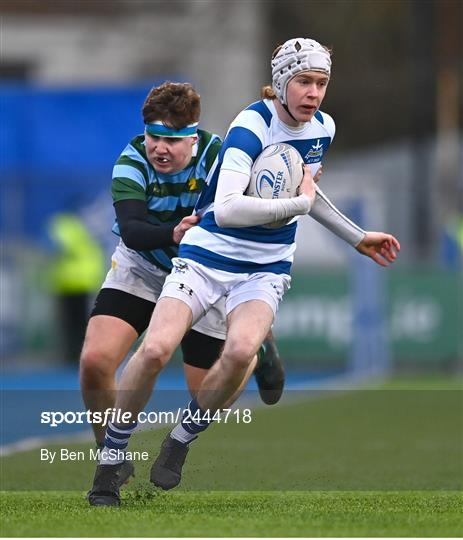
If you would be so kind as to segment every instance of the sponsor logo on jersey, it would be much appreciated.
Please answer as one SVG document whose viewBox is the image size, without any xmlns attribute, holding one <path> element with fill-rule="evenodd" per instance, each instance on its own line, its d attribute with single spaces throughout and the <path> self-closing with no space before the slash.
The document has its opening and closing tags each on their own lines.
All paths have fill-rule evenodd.
<svg viewBox="0 0 463 540">
<path fill-rule="evenodd" d="M 300 139 L 302 140 L 294 139 L 287 142 L 295 147 L 303 157 L 304 163 L 307 164 L 321 162 L 329 147 L 331 142 L 331 137 L 318 137 L 311 139 Z"/>
</svg>

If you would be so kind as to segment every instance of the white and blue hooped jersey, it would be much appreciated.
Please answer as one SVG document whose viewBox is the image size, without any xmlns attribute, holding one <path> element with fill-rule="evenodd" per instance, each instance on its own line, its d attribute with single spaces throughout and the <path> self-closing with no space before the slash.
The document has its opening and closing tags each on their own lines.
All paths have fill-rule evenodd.
<svg viewBox="0 0 463 540">
<path fill-rule="evenodd" d="M 238 228 L 224 228 L 217 225 L 214 215 L 214 201 L 218 178 L 221 168 L 250 175 L 253 163 L 262 150 L 271 144 L 283 142 L 290 144 L 297 149 L 303 158 L 305 163 L 310 165 L 312 174 L 316 173 L 335 133 L 335 125 L 333 119 L 327 114 L 317 111 L 311 121 L 299 128 L 292 128 L 281 122 L 277 114 L 273 101 L 267 99 L 252 104 L 240 113 L 231 124 L 217 159 L 212 167 L 206 180 L 206 185 L 196 205 L 196 212 L 202 216 L 200 224 L 187 231 L 179 246 L 179 256 L 194 260 L 206 266 L 230 272 L 242 273 L 269 272 L 280 274 L 289 274 L 296 246 L 295 239 L 297 219 L 285 226 L 275 229 L 258 226 Z"/>
</svg>

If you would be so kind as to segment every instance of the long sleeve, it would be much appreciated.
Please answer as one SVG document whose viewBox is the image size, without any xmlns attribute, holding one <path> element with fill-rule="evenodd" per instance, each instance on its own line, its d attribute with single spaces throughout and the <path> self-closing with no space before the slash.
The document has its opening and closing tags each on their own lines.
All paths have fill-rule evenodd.
<svg viewBox="0 0 463 540">
<path fill-rule="evenodd" d="M 117 201 L 114 205 L 122 239 L 127 247 L 138 251 L 155 249 L 175 245 L 173 238 L 174 224 L 162 225 L 151 224 L 148 220 L 148 211 L 146 202 L 133 199 Z"/>
<path fill-rule="evenodd" d="M 227 170 L 221 170 L 218 181 L 214 204 L 214 211 L 217 224 L 221 227 L 243 227 L 268 224 L 282 219 L 291 218 L 297 215 L 303 215 L 308 213 L 312 202 L 306 194 L 287 199 L 260 199 L 243 195 L 249 183 L 249 176 L 243 173 Z"/>
<path fill-rule="evenodd" d="M 358 245 L 364 238 L 366 232 L 350 220 L 336 208 L 336 207 L 326 196 L 318 186 L 316 186 L 316 198 L 308 214 L 313 218 L 336 235 L 354 247 Z"/>
</svg>

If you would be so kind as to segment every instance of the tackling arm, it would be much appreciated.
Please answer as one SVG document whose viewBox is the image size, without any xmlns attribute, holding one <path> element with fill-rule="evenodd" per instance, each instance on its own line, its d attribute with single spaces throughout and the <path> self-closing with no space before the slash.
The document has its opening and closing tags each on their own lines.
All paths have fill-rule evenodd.
<svg viewBox="0 0 463 540">
<path fill-rule="evenodd" d="M 160 225 L 153 224 L 148 221 L 148 211 L 146 202 L 133 199 L 117 201 L 114 205 L 122 239 L 127 247 L 138 251 L 149 250 L 171 246 L 179 243 L 185 231 L 196 223 L 200 219 L 195 216 L 187 216 L 177 225 L 172 224 Z"/>
</svg>

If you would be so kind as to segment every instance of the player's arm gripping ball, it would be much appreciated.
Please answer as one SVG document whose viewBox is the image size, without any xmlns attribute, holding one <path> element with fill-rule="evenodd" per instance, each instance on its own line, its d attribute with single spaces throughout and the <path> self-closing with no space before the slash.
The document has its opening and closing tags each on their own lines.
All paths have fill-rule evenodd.
<svg viewBox="0 0 463 540">
<path fill-rule="evenodd" d="M 297 192 L 298 195 L 304 194 L 311 200 L 312 204 L 316 196 L 315 183 L 314 179 L 312 176 L 309 165 L 304 165 L 303 168 L 304 174 L 300 184 L 299 184 Z"/>
</svg>

